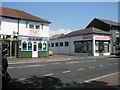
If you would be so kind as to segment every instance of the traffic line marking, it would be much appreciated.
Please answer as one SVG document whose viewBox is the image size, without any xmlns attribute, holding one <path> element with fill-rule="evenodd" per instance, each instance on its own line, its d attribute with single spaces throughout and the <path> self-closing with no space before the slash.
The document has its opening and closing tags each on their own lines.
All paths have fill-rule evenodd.
<svg viewBox="0 0 120 90">
<path fill-rule="evenodd" d="M 43 76 L 50 76 L 54 75 L 54 73 L 50 73 L 45 75 Z"/>
<path fill-rule="evenodd" d="M 68 64 L 79 63 L 79 61 L 75 61 L 73 62 L 69 62 L 65 64 Z"/>
<path fill-rule="evenodd" d="M 61 73 L 70 73 L 72 71 L 64 71 Z"/>
<path fill-rule="evenodd" d="M 98 66 L 103 67 L 105 65 L 100 65 Z"/>
<path fill-rule="evenodd" d="M 16 67 L 8 67 L 8 69 L 12 69 Z"/>
<path fill-rule="evenodd" d="M 79 71 L 84 70 L 86 68 L 82 68 L 80 69 L 76 69 Z"/>
<path fill-rule="evenodd" d="M 34 67 L 45 66 L 47 66 L 47 64 L 43 64 L 41 65 L 30 65 L 18 67 L 16 68 L 23 68 Z"/>
<path fill-rule="evenodd" d="M 55 65 L 60 64 L 62 63 L 53 63 L 49 65 Z"/>
<path fill-rule="evenodd" d="M 94 67 L 88 67 L 91 69 L 96 68 Z"/>
<path fill-rule="evenodd" d="M 107 75 L 101 76 L 99 76 L 99 77 L 87 80 L 83 81 L 85 82 L 88 82 L 100 79 L 106 77 L 116 74 L 118 74 L 118 72 L 110 74 Z"/>
</svg>

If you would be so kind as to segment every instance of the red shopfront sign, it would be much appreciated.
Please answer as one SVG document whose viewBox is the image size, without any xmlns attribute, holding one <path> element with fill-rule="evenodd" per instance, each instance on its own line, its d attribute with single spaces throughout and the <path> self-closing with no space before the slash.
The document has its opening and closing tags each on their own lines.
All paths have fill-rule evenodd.
<svg viewBox="0 0 120 90">
<path fill-rule="evenodd" d="M 110 40 L 110 37 L 108 36 L 96 36 L 95 39 L 104 40 Z"/>
<path fill-rule="evenodd" d="M 84 34 L 83 39 L 92 39 L 92 35 L 85 35 Z"/>
<path fill-rule="evenodd" d="M 28 38 L 28 40 L 42 40 L 42 38 Z"/>
</svg>

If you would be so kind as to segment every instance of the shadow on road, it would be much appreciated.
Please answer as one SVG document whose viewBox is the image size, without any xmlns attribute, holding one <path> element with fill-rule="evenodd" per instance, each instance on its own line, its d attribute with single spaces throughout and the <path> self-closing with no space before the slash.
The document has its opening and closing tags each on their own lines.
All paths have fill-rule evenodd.
<svg viewBox="0 0 120 90">
<path fill-rule="evenodd" d="M 78 89 L 76 90 L 80 89 L 79 90 L 83 89 L 87 88 L 85 89 L 89 89 L 94 90 L 92 89 L 98 90 L 98 88 L 101 90 L 105 90 L 102 88 L 105 88 L 109 90 L 111 89 L 112 90 L 118 90 L 118 87 L 120 90 L 120 86 L 108 86 L 108 83 L 100 81 L 93 81 L 86 83 L 79 83 L 75 82 L 69 83 L 63 83 L 60 79 L 52 77 L 41 77 L 43 78 L 36 76 L 32 76 L 30 77 L 17 80 L 13 79 L 6 88 L 6 89 L 3 90 L 74 90 Z"/>
</svg>

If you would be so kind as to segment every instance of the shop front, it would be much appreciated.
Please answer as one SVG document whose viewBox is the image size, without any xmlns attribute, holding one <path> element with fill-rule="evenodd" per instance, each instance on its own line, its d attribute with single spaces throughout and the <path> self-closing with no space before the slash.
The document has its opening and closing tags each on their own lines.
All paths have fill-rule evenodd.
<svg viewBox="0 0 120 90">
<path fill-rule="evenodd" d="M 48 56 L 48 39 L 46 38 L 42 38 L 28 37 L 20 37 L 19 41 L 19 45 L 18 56 L 20 59 L 21 57 L 24 58 L 22 57 L 27 58 L 32 58 L 30 57 L 34 58 Z"/>
<path fill-rule="evenodd" d="M 94 56 L 99 56 L 110 55 L 110 50 L 111 52 L 110 47 L 110 36 L 106 35 L 95 35 L 94 38 L 95 36 L 94 41 L 94 46 L 93 46 L 95 51 L 94 52 Z"/>
</svg>

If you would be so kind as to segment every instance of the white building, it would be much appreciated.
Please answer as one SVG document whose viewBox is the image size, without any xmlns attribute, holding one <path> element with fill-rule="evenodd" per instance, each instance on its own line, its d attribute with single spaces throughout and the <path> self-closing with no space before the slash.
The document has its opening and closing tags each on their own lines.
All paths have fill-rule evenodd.
<svg viewBox="0 0 120 90">
<path fill-rule="evenodd" d="M 49 32 L 49 24 L 52 23 L 48 21 L 32 15 L 23 11 L 15 9 L 3 7 L 0 7 L 1 13 L 0 12 L 0 17 L 2 18 L 0 22 L 0 37 L 2 40 L 3 44 L 3 48 L 8 48 L 7 52 L 6 52 L 9 56 L 14 57 L 22 58 L 25 57 L 35 57 L 48 56 L 48 50 Z"/>
<path fill-rule="evenodd" d="M 52 53 L 61 54 L 73 55 L 88 56 L 95 56 L 106 55 L 110 55 L 111 50 L 110 47 L 110 35 L 109 33 L 93 27 L 90 28 L 84 29 L 82 30 L 74 31 L 65 35 L 54 40 L 55 39 L 50 39 L 49 48 L 49 49 L 54 52 Z"/>
</svg>

